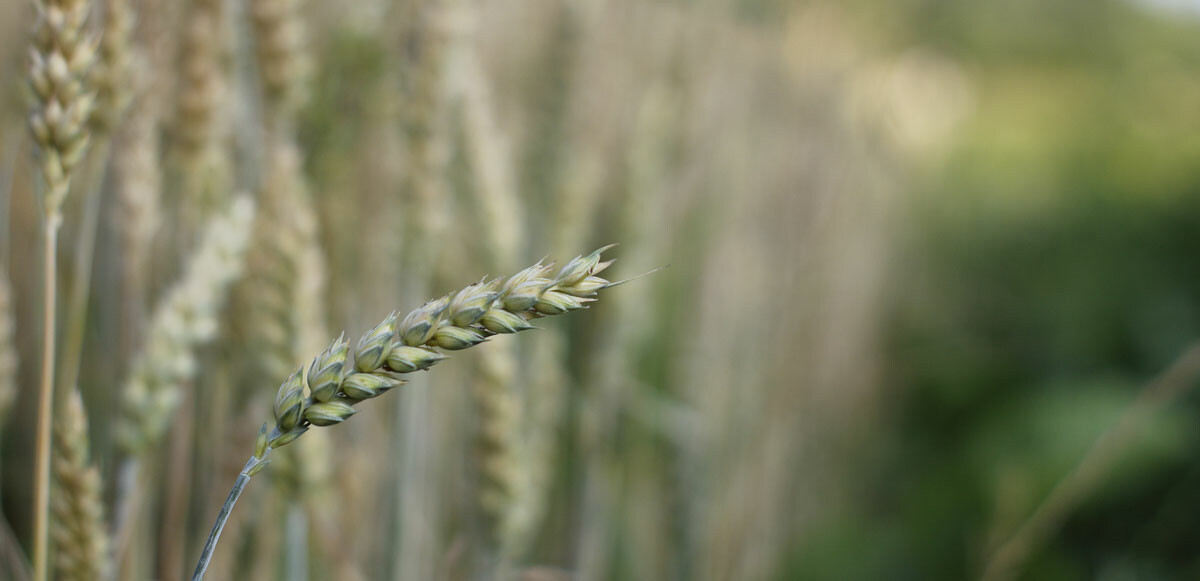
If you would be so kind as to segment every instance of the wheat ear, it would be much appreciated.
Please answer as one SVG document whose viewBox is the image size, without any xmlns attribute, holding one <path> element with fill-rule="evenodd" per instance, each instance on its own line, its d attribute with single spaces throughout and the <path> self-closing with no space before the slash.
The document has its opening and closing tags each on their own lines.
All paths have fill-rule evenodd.
<svg viewBox="0 0 1200 581">
<path fill-rule="evenodd" d="M 34 29 L 28 82 L 35 97 L 30 118 L 30 127 L 38 148 L 39 168 L 45 187 L 41 200 L 46 216 L 58 215 L 68 190 L 72 173 L 85 153 L 89 140 L 88 122 L 91 118 L 96 98 L 89 86 L 89 75 L 96 57 L 98 42 L 85 28 L 88 14 L 88 3 L 84 0 L 41 0 L 35 4 L 37 19 Z"/>
<path fill-rule="evenodd" d="M 606 246 L 586 256 L 576 257 L 551 277 L 554 267 L 540 262 L 508 278 L 480 282 L 425 304 L 399 320 L 394 312 L 358 340 L 352 361 L 348 361 L 349 346 L 343 335 L 334 340 L 307 368 L 297 368 L 278 390 L 274 404 L 275 427 L 262 426 L 251 458 L 247 461 L 215 523 L 193 575 L 193 580 L 202 580 L 227 517 L 250 479 L 268 465 L 270 451 L 295 441 L 313 426 L 324 427 L 341 423 L 356 413 L 354 405 L 407 383 L 403 375 L 428 369 L 446 357 L 439 350 L 454 351 L 474 346 L 497 334 L 511 334 L 534 327 L 529 322 L 540 317 L 558 315 L 587 307 L 599 291 L 618 284 L 596 276 L 613 262 L 600 260 Z"/>
<path fill-rule="evenodd" d="M 82 400 L 77 390 L 72 390 L 61 410 L 62 415 L 55 427 L 55 441 L 54 476 L 56 491 L 53 503 L 51 528 L 55 549 L 55 578 L 65 581 L 97 581 L 105 573 L 108 556 L 107 541 L 101 498 L 101 484 L 98 469 L 89 462 L 87 419 Z"/>
<path fill-rule="evenodd" d="M 87 126 L 95 99 L 89 88 L 87 76 L 95 59 L 98 42 L 84 30 L 89 6 L 85 0 L 41 0 L 35 3 L 36 19 L 33 32 L 29 80 L 33 98 L 30 122 L 42 184 L 40 200 L 43 212 L 43 329 L 34 481 L 33 568 L 35 581 L 44 581 L 48 575 L 48 527 L 50 484 L 50 441 L 53 405 L 57 282 L 57 233 L 62 220 L 61 207 L 69 189 L 72 174 L 85 153 L 89 135 Z"/>
</svg>

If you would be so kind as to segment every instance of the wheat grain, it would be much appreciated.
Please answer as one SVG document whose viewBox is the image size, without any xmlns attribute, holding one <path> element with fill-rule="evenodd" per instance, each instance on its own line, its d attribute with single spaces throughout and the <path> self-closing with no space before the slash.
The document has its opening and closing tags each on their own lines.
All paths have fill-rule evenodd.
<svg viewBox="0 0 1200 581">
<path fill-rule="evenodd" d="M 447 357 L 440 351 L 455 351 L 475 346 L 498 334 L 510 334 L 533 328 L 529 321 L 585 308 L 601 290 L 618 284 L 597 276 L 613 262 L 599 260 L 608 246 L 574 259 L 554 274 L 553 266 L 540 262 L 508 278 L 477 282 L 459 291 L 431 301 L 399 320 L 394 312 L 360 338 L 354 348 L 354 359 L 348 362 L 350 347 L 344 336 L 337 338 L 307 368 L 297 368 L 280 387 L 274 401 L 275 427 L 264 423 L 256 440 L 254 452 L 245 465 L 212 530 L 192 579 L 202 579 L 230 511 L 250 479 L 268 465 L 270 451 L 288 444 L 303 436 L 312 426 L 324 427 L 341 423 L 356 413 L 355 405 L 405 384 L 405 374 L 426 370 Z"/>
<path fill-rule="evenodd" d="M 62 415 L 55 425 L 55 454 L 53 467 L 56 490 L 52 505 L 51 533 L 55 547 L 56 578 L 65 581 L 97 581 L 106 570 L 108 554 L 101 495 L 101 484 L 98 469 L 89 461 L 87 419 L 82 400 L 77 390 L 72 390 L 61 410 Z"/>
<path fill-rule="evenodd" d="M 251 201 L 246 196 L 238 196 L 225 214 L 213 217 L 195 254 L 191 257 L 186 272 L 155 309 L 147 331 L 144 350 L 135 361 L 124 391 L 123 420 L 118 433 L 118 441 L 125 454 L 135 455 L 160 439 L 179 400 L 181 387 L 196 372 L 195 347 L 213 337 L 217 330 L 217 318 L 226 296 L 228 287 L 239 277 L 243 266 L 242 257 L 248 242 L 254 213 Z"/>
</svg>

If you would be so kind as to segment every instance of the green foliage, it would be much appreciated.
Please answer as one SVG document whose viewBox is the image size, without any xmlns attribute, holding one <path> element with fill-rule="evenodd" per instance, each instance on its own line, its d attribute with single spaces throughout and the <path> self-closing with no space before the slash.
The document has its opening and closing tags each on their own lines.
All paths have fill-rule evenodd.
<svg viewBox="0 0 1200 581">
<path fill-rule="evenodd" d="M 968 578 L 977 576 L 991 548 L 1012 533 L 1128 407 L 1146 383 L 1171 364 L 1200 333 L 1200 127 L 1195 62 L 1200 50 L 1195 22 L 1170 21 L 1118 2 L 924 2 L 906 3 L 904 33 L 961 61 L 976 91 L 976 109 L 938 169 L 920 177 L 902 246 L 905 257 L 895 279 L 889 345 L 894 406 L 877 467 L 865 470 L 865 500 L 848 515 L 840 515 L 797 547 L 787 578 Z M 1184 515 L 1198 515 L 1200 395 L 1190 392 L 1133 435 L 1098 484 L 1046 543 L 1035 548 L 1022 579 L 1194 579 L 1200 535 Z"/>
</svg>

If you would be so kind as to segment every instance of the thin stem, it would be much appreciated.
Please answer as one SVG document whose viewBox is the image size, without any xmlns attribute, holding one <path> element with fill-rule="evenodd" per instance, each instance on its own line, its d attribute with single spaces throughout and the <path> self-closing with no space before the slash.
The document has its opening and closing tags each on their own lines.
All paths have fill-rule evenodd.
<svg viewBox="0 0 1200 581">
<path fill-rule="evenodd" d="M 256 468 L 260 468 L 260 464 L 265 463 L 270 450 L 269 448 L 262 458 L 252 457 L 248 460 L 240 473 L 221 510 L 207 540 L 192 577 L 192 581 L 198 581 L 202 580 L 212 558 L 216 545 L 235 504 L 249 482 Z"/>
<path fill-rule="evenodd" d="M 304 507 L 293 500 L 288 506 L 285 527 L 285 535 L 284 554 L 285 558 L 284 571 L 286 579 L 309 579 L 308 568 L 308 542 L 307 538 L 308 528 L 307 516 Z"/>
<path fill-rule="evenodd" d="M 50 479 L 50 439 L 53 403 L 55 346 L 57 261 L 57 234 L 62 218 L 56 210 L 47 213 L 44 226 L 44 261 L 42 369 L 39 393 L 34 491 L 35 503 L 33 535 L 34 559 L 34 581 L 45 581 L 48 577 L 48 530 Z"/>
</svg>

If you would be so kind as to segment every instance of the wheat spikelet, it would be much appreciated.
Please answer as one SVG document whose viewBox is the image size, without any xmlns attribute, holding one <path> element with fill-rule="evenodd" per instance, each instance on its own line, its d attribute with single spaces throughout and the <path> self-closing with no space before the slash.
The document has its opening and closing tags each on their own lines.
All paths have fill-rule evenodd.
<svg viewBox="0 0 1200 581">
<path fill-rule="evenodd" d="M 12 302 L 12 290 L 6 275 L 0 274 L 0 431 L 2 431 L 16 395 L 17 369 L 18 360 L 14 338 L 14 332 Z"/>
<path fill-rule="evenodd" d="M 135 361 L 124 391 L 123 421 L 118 434 L 118 442 L 127 454 L 134 455 L 161 438 L 171 414 L 179 403 L 181 386 L 197 371 L 194 350 L 200 343 L 210 340 L 217 330 L 217 318 L 229 287 L 242 271 L 242 257 L 248 241 L 254 213 L 252 204 L 247 197 L 237 197 L 226 213 L 211 220 L 197 250 L 190 260 L 183 278 L 168 292 L 153 313 L 142 354 Z"/>
<path fill-rule="evenodd" d="M 43 210 L 48 217 L 57 218 L 69 187 L 72 174 L 85 152 L 89 139 L 88 123 L 95 101 L 88 77 L 96 57 L 97 40 L 85 30 L 88 8 L 87 0 L 43 0 L 35 3 L 37 17 L 33 32 L 31 61 L 28 74 L 34 100 L 30 116 L 30 127 L 38 149 L 39 169 L 45 186 L 42 198 Z"/>
<path fill-rule="evenodd" d="M 55 553 L 56 579 L 67 581 L 98 581 L 105 571 L 108 556 L 99 471 L 89 462 L 87 420 L 81 397 L 77 390 L 73 390 L 61 410 L 62 414 L 55 425 L 55 451 L 53 468 L 56 491 L 52 503 L 51 535 L 56 548 Z"/>
</svg>

